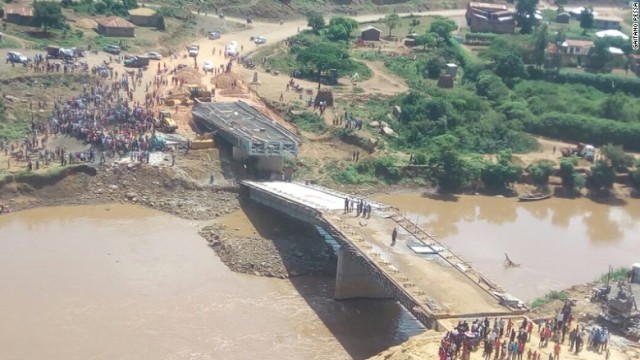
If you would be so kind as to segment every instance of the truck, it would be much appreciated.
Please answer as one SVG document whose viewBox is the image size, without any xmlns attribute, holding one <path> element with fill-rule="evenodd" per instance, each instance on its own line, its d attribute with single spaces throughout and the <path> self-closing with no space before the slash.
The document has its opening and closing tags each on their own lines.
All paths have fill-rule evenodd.
<svg viewBox="0 0 640 360">
<path fill-rule="evenodd" d="M 239 54 L 238 49 L 238 43 L 235 41 L 230 41 L 232 42 L 228 43 L 225 49 L 225 54 L 228 56 L 236 56 Z"/>
<path fill-rule="evenodd" d="M 579 143 L 576 148 L 571 148 L 567 147 L 561 149 L 561 152 L 564 157 L 576 156 L 581 157 L 588 161 L 592 162 L 595 158 L 595 154 L 596 150 L 594 146 L 589 144 Z"/>
<path fill-rule="evenodd" d="M 127 67 L 137 67 L 139 68 L 144 67 L 149 65 L 149 57 L 145 56 L 139 55 L 137 56 L 129 57 L 124 59 L 124 65 Z"/>
<path fill-rule="evenodd" d="M 46 49 L 47 55 L 46 54 L 47 59 L 64 59 L 66 60 L 73 59 L 76 54 L 76 48 L 63 48 L 59 46 L 52 45 L 48 45 Z"/>
</svg>

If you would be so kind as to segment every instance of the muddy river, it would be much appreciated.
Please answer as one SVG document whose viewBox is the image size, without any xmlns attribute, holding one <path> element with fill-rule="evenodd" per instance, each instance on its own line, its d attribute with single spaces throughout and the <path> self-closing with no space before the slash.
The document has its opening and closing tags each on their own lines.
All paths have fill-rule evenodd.
<svg viewBox="0 0 640 360">
<path fill-rule="evenodd" d="M 46 208 L 0 216 L 0 359 L 324 359 L 366 358 L 421 331 L 420 326 L 394 301 L 355 301 L 337 302 L 332 299 L 334 278 L 300 277 L 291 281 L 238 274 L 227 269 L 197 233 L 199 225 L 141 207 L 112 205 L 108 206 Z"/>
<path fill-rule="evenodd" d="M 537 202 L 519 202 L 515 199 L 479 196 L 459 196 L 442 200 L 429 199 L 418 194 L 378 196 L 376 200 L 393 205 L 406 212 L 408 217 L 435 233 L 441 242 L 497 283 L 523 300 L 530 301 L 552 290 L 567 288 L 572 285 L 593 281 L 607 271 L 609 264 L 615 267 L 628 266 L 640 260 L 640 201 L 634 200 L 614 205 L 600 204 L 588 199 L 571 200 L 555 198 Z M 520 268 L 504 268 L 505 253 L 515 262 L 520 264 Z"/>
</svg>

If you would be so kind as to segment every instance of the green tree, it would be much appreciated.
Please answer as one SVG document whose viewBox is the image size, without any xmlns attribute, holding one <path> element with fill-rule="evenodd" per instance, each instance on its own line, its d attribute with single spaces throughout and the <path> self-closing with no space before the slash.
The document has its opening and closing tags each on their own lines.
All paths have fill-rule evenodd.
<svg viewBox="0 0 640 360">
<path fill-rule="evenodd" d="M 433 146 L 432 155 L 429 159 L 428 163 L 432 178 L 441 191 L 448 192 L 452 192 L 469 183 L 472 179 L 473 174 L 467 163 L 460 155 L 459 142 L 456 137 L 447 134 L 433 138 Z"/>
<path fill-rule="evenodd" d="M 442 58 L 435 56 L 431 56 L 424 62 L 423 67 L 423 77 L 433 79 L 437 79 L 440 77 L 442 70 L 445 66 L 445 62 Z"/>
<path fill-rule="evenodd" d="M 583 35 L 586 35 L 588 30 L 592 28 L 594 23 L 594 20 L 593 9 L 590 7 L 583 9 L 580 15 L 579 22 L 580 20 L 580 26 L 583 30 Z"/>
<path fill-rule="evenodd" d="M 504 189 L 514 182 L 516 182 L 522 173 L 522 167 L 513 163 L 512 160 L 512 154 L 510 150 L 504 150 L 498 153 L 498 161 L 495 163 L 489 163 L 483 170 L 481 174 L 481 179 L 485 186 L 485 187 L 496 190 Z"/>
<path fill-rule="evenodd" d="M 619 145 L 614 145 L 610 143 L 603 146 L 600 150 L 601 154 L 610 162 L 612 167 L 617 170 L 622 171 L 626 168 L 632 166 L 634 162 L 634 158 L 632 155 L 625 153 L 623 147 Z"/>
<path fill-rule="evenodd" d="M 124 5 L 124 8 L 128 10 L 138 8 L 138 5 L 136 0 L 122 0 L 122 4 Z M 199 11 L 205 7 L 200 6 L 198 9 L 198 11 Z"/>
<path fill-rule="evenodd" d="M 508 80 L 521 77 L 525 75 L 525 69 L 524 64 L 520 55 L 514 52 L 510 52 L 499 58 L 496 61 L 494 70 L 497 75 L 504 80 Z"/>
<path fill-rule="evenodd" d="M 383 21 L 385 24 L 389 29 L 389 36 L 393 35 L 392 34 L 392 31 L 399 26 L 400 26 L 402 21 L 399 15 L 395 13 L 393 13 L 386 16 L 385 16 Z"/>
<path fill-rule="evenodd" d="M 316 12 L 312 12 L 307 15 L 307 26 L 311 28 L 315 33 L 319 33 L 325 26 L 325 22 L 324 18 L 320 13 Z"/>
<path fill-rule="evenodd" d="M 531 175 L 534 184 L 540 186 L 545 186 L 548 184 L 549 176 L 553 173 L 554 169 L 552 163 L 546 161 L 542 161 L 535 164 L 530 165 L 528 171 Z"/>
<path fill-rule="evenodd" d="M 520 32 L 524 34 L 528 34 L 532 32 L 535 21 L 536 23 L 535 13 L 539 0 L 516 0 L 516 20 L 521 29 Z"/>
<path fill-rule="evenodd" d="M 61 28 L 65 23 L 65 19 L 62 14 L 61 5 L 58 3 L 50 1 L 38 1 L 34 3 L 34 11 L 33 24 L 37 26 L 42 26 L 45 33 L 49 27 L 57 28 Z"/>
<path fill-rule="evenodd" d="M 612 70 L 612 63 L 613 57 L 609 50 L 609 44 L 603 38 L 599 38 L 595 40 L 593 47 L 589 49 L 588 57 L 589 61 L 588 64 L 589 68 L 595 70 L 604 72 L 608 72 Z"/>
<path fill-rule="evenodd" d="M 548 25 L 544 24 L 537 29 L 536 33 L 536 37 L 534 51 L 534 60 L 535 64 L 539 67 L 545 64 L 545 59 L 546 49 L 549 42 Z"/>
<path fill-rule="evenodd" d="M 437 34 L 439 38 L 443 39 L 445 42 L 449 42 L 452 32 L 457 29 L 457 25 L 453 20 L 440 16 L 436 16 L 430 25 L 429 32 Z"/>
<path fill-rule="evenodd" d="M 330 40 L 337 41 L 349 41 L 352 37 L 352 33 L 358 26 L 358 22 L 350 18 L 340 17 L 332 17 L 329 23 L 329 26 L 323 30 L 323 31 Z"/>
<path fill-rule="evenodd" d="M 410 33 L 412 33 L 414 28 L 420 25 L 420 20 L 414 17 L 412 17 L 409 24 L 410 25 L 409 32 Z"/>
<path fill-rule="evenodd" d="M 348 52 L 336 44 L 326 42 L 323 42 L 307 47 L 299 51 L 296 56 L 296 61 L 302 64 L 304 68 L 303 70 L 309 72 L 317 72 L 318 82 L 320 83 L 322 71 L 330 69 L 345 70 L 349 68 L 351 64 Z"/>
<path fill-rule="evenodd" d="M 575 171 L 574 163 L 578 163 L 576 159 L 569 158 L 561 159 L 560 166 L 560 176 L 562 180 L 562 184 L 564 188 L 570 191 L 574 192 L 584 187 L 586 180 L 584 175 L 580 174 Z"/>
<path fill-rule="evenodd" d="M 501 103 L 508 99 L 510 92 L 508 88 L 499 77 L 488 71 L 483 71 L 478 77 L 476 83 L 476 91 L 478 95 L 485 97 L 491 101 L 495 103 Z"/>
<path fill-rule="evenodd" d="M 608 190 L 612 188 L 615 178 L 615 171 L 606 161 L 599 160 L 591 168 L 591 174 L 590 179 L 591 183 L 595 189 L 599 191 Z"/>
<path fill-rule="evenodd" d="M 636 191 L 640 191 L 640 161 L 637 161 L 635 165 L 635 169 L 632 173 L 631 176 L 632 184 Z"/>
<path fill-rule="evenodd" d="M 421 35 L 416 38 L 416 45 L 421 46 L 423 46 L 423 50 L 425 50 L 428 48 L 433 48 L 438 45 L 437 44 L 437 35 L 436 35 L 432 33 L 428 32 L 422 35 Z"/>
</svg>

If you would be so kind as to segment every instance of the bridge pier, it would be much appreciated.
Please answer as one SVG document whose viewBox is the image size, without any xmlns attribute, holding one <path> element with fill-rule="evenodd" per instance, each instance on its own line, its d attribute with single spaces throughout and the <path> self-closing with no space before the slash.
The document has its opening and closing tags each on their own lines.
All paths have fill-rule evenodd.
<svg viewBox="0 0 640 360">
<path fill-rule="evenodd" d="M 338 252 L 335 292 L 334 297 L 337 300 L 341 300 L 353 298 L 366 298 L 389 299 L 393 297 L 366 269 L 349 251 L 341 247 Z"/>
</svg>

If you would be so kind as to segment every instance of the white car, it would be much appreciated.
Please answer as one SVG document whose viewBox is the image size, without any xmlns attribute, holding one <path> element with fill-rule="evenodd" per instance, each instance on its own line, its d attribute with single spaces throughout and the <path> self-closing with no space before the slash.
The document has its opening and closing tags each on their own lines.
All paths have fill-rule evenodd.
<svg viewBox="0 0 640 360">
<path fill-rule="evenodd" d="M 199 53 L 199 46 L 195 45 L 193 45 L 189 47 L 188 52 L 189 56 L 192 57 L 197 57 Z"/>
<path fill-rule="evenodd" d="M 238 45 L 236 41 L 232 41 L 226 46 L 225 51 L 226 55 L 229 56 L 236 56 L 239 54 L 238 49 Z"/>
<path fill-rule="evenodd" d="M 255 44 L 263 44 L 267 42 L 267 40 L 266 38 L 261 36 L 259 36 L 255 37 L 255 41 L 254 39 Z"/>
<path fill-rule="evenodd" d="M 161 60 L 162 59 L 162 55 L 160 53 L 156 52 L 149 52 L 145 55 L 151 59 L 157 60 Z"/>
<path fill-rule="evenodd" d="M 203 69 L 205 73 L 208 72 L 213 72 L 214 68 L 214 66 L 212 62 L 210 61 L 205 61 L 203 64 Z"/>
<path fill-rule="evenodd" d="M 18 63 L 24 64 L 29 62 L 29 59 L 25 56 L 18 52 L 9 51 L 6 56 L 7 62 Z"/>
</svg>

